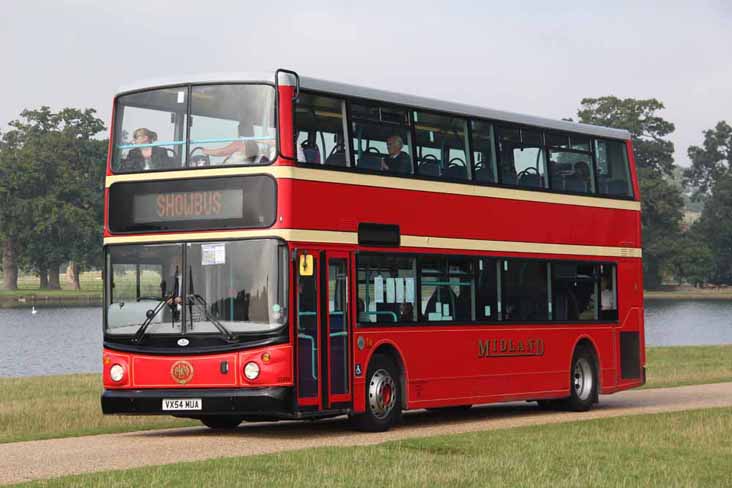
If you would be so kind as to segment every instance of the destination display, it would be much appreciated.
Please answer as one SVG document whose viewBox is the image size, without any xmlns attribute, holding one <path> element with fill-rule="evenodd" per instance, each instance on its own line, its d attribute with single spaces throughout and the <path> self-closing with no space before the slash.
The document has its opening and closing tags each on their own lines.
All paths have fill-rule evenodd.
<svg viewBox="0 0 732 488">
<path fill-rule="evenodd" d="M 114 183 L 109 190 L 109 229 L 111 233 L 150 232 L 176 230 L 209 230 L 235 228 L 258 228 L 269 227 L 274 223 L 276 210 L 276 180 L 266 175 L 222 177 L 176 180 Z"/>
<path fill-rule="evenodd" d="M 136 224 L 183 221 L 188 220 L 239 219 L 243 218 L 243 210 L 244 194 L 242 189 L 227 189 L 229 190 L 159 193 L 135 195 L 133 203 L 133 222 Z"/>
</svg>

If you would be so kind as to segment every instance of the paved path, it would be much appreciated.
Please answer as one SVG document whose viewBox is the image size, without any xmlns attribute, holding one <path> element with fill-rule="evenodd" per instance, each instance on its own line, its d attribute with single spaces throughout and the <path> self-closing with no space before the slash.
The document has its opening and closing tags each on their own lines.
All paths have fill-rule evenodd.
<svg viewBox="0 0 732 488">
<path fill-rule="evenodd" d="M 389 432 L 374 434 L 355 433 L 349 430 L 347 421 L 342 418 L 316 422 L 245 423 L 232 433 L 221 433 L 198 427 L 91 436 L 73 438 L 0 444 L 0 484 L 4 484 L 97 471 L 120 469 L 223 457 L 242 456 L 325 446 L 370 445 L 392 440 L 508 428 L 521 426 L 567 422 L 598 418 L 732 406 L 732 382 L 726 383 L 659 389 L 628 391 L 601 398 L 601 402 L 592 411 L 584 413 L 545 412 L 538 409 L 534 403 L 518 403 L 477 407 L 466 412 L 448 415 L 422 411 L 406 413 L 400 426 Z"/>
</svg>

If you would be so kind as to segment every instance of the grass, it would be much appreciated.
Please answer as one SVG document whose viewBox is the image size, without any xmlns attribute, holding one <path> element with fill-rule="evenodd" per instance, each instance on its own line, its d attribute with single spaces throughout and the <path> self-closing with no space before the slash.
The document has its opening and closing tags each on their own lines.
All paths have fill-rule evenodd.
<svg viewBox="0 0 732 488">
<path fill-rule="evenodd" d="M 223 486 L 398 486 L 403 487 L 444 486 L 551 486 L 574 487 L 599 486 L 656 486 L 661 487 L 730 486 L 730 460 L 732 456 L 732 408 L 625 417 L 399 441 L 364 447 L 331 447 L 257 456 L 230 458 L 71 476 L 21 486 L 77 487 L 138 486 L 174 487 Z"/>
<path fill-rule="evenodd" d="M 52 299 L 57 298 L 63 299 L 82 298 L 101 298 L 103 287 L 103 283 L 100 271 L 82 272 L 80 278 L 80 282 L 81 290 L 73 290 L 71 283 L 66 280 L 66 276 L 62 273 L 60 277 L 61 290 L 41 290 L 38 276 L 24 274 L 19 276 L 17 290 L 10 290 L 0 289 L 0 299 L 6 299 L 16 303 L 18 298 L 25 298 L 29 307 L 35 299 L 39 302 L 47 297 Z M 2 273 L 0 273 L 0 284 L 2 280 Z"/>
<path fill-rule="evenodd" d="M 199 422 L 163 416 L 102 416 L 99 398 L 102 390 L 100 375 L 89 374 L 18 378 L 0 378 L 0 443 L 140 430 L 200 425 Z M 682 385 L 732 381 L 732 345 L 726 346 L 697 346 L 652 348 L 648 349 L 648 379 L 646 388 L 678 386 Z"/>
<path fill-rule="evenodd" d="M 95 434 L 198 425 L 196 422 L 161 416 L 139 417 L 105 416 L 101 415 L 100 396 L 102 388 L 100 375 L 85 374 L 16 378 L 0 378 L 0 443 L 19 441 L 78 436 Z"/>
<path fill-rule="evenodd" d="M 655 347 L 647 349 L 647 382 L 644 388 L 652 388 L 732 381 L 732 345 L 722 345 L 720 346 L 709 346 Z"/>
</svg>

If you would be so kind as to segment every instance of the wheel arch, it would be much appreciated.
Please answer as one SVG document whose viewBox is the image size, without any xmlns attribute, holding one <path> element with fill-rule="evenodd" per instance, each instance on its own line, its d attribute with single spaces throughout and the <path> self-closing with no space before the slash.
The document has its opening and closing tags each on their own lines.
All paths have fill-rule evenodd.
<svg viewBox="0 0 732 488">
<path fill-rule="evenodd" d="M 407 383 L 408 374 L 406 364 L 403 358 L 403 354 L 399 348 L 392 342 L 387 340 L 383 340 L 376 343 L 373 348 L 367 359 L 366 366 L 366 370 L 375 356 L 380 354 L 385 356 L 391 358 L 399 369 L 399 384 L 402 392 L 401 399 L 401 406 L 404 411 L 407 407 L 407 398 L 408 394 Z"/>
</svg>

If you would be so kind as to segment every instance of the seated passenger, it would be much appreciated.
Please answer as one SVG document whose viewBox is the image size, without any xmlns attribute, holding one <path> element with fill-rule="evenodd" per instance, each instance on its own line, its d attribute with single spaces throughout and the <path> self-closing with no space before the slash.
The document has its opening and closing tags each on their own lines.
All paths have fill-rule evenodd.
<svg viewBox="0 0 732 488">
<path fill-rule="evenodd" d="M 133 134 L 133 141 L 135 145 L 140 145 L 145 147 L 134 148 L 129 151 L 126 158 L 122 160 L 122 166 L 125 171 L 137 171 L 163 169 L 170 169 L 172 166 L 172 161 L 168 154 L 166 149 L 162 147 L 148 146 L 157 140 L 157 133 L 146 128 L 137 128 Z"/>
<path fill-rule="evenodd" d="M 240 139 L 231 142 L 225 146 L 217 149 L 204 148 L 202 152 L 209 156 L 223 157 L 226 159 L 220 164 L 263 164 L 270 161 L 260 150 L 256 142 L 252 140 L 240 140 L 243 138 L 252 138 L 253 131 L 248 130 L 244 123 L 240 123 L 238 129 L 238 135 Z"/>
<path fill-rule="evenodd" d="M 257 143 L 251 140 L 244 141 L 235 141 L 222 148 L 216 149 L 204 149 L 203 153 L 212 156 L 226 157 L 222 164 L 232 165 L 239 164 L 263 164 L 268 162 L 268 158 L 260 153 Z"/>
<path fill-rule="evenodd" d="M 386 170 L 390 172 L 406 174 L 411 173 L 411 158 L 406 152 L 402 151 L 403 146 L 403 142 L 400 136 L 396 135 L 392 135 L 386 141 L 388 154 L 387 157 L 383 158 L 381 162 L 381 169 Z"/>
<path fill-rule="evenodd" d="M 589 191 L 591 187 L 590 169 L 588 164 L 583 161 L 579 161 L 574 164 L 574 174 L 576 179 L 579 180 L 584 187 L 580 191 Z"/>
</svg>

